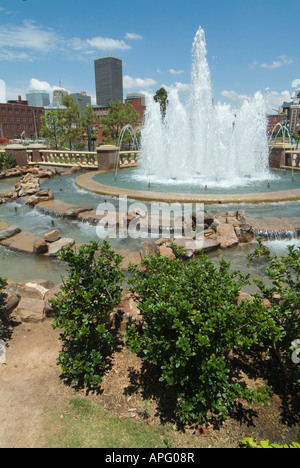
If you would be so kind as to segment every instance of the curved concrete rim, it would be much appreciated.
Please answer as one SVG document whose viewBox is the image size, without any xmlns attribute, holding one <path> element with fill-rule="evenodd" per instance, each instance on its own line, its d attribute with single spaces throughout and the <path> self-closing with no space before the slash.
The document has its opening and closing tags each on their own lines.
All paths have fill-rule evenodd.
<svg viewBox="0 0 300 468">
<path fill-rule="evenodd" d="M 95 175 L 108 171 L 89 172 L 82 175 L 78 176 L 75 182 L 78 187 L 97 194 L 115 198 L 126 197 L 133 200 L 148 202 L 185 203 L 221 204 L 239 204 L 244 203 L 248 204 L 269 203 L 295 201 L 300 201 L 300 189 L 295 189 L 287 191 L 281 191 L 262 193 L 234 194 L 190 194 L 159 192 L 150 192 L 127 189 L 104 185 L 94 180 Z"/>
</svg>

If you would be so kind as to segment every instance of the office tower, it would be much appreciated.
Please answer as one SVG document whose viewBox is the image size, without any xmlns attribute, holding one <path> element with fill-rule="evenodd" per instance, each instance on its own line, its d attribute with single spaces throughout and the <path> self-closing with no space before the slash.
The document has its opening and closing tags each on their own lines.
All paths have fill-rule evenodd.
<svg viewBox="0 0 300 468">
<path fill-rule="evenodd" d="M 109 55 L 108 57 L 99 58 L 94 61 L 95 69 L 96 98 L 97 105 L 103 107 L 109 107 L 109 104 L 111 101 L 120 100 L 123 102 L 123 87 L 122 64 L 122 60 Z"/>
<path fill-rule="evenodd" d="M 83 91 L 79 93 L 73 93 L 69 95 L 73 98 L 73 99 L 75 103 L 79 105 L 79 110 L 81 115 L 84 115 L 86 110 L 88 106 L 91 106 L 91 96 L 88 96 L 85 91 Z"/>
<path fill-rule="evenodd" d="M 64 97 L 68 95 L 68 91 L 60 86 L 56 88 L 55 88 L 53 92 L 53 105 L 60 106 L 62 105 L 62 101 Z"/>
<path fill-rule="evenodd" d="M 26 94 L 26 100 L 28 101 L 28 105 L 30 106 L 37 107 L 44 107 L 49 105 L 50 103 L 50 98 L 49 94 L 45 91 L 34 90 L 30 90 L 28 94 Z"/>
</svg>

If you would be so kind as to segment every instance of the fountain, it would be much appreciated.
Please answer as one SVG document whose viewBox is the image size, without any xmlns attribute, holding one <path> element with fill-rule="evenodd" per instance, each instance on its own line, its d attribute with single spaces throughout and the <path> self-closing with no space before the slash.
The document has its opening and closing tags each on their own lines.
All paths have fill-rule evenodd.
<svg viewBox="0 0 300 468">
<path fill-rule="evenodd" d="M 201 26 L 195 37 L 193 48 L 193 62 L 191 76 L 190 94 L 186 106 L 181 103 L 176 89 L 172 89 L 168 95 L 168 104 L 165 117 L 161 115 L 159 103 L 155 102 L 152 95 L 147 94 L 147 108 L 142 136 L 142 153 L 140 169 L 135 175 L 138 179 L 156 183 L 164 183 L 210 187 L 232 187 L 253 181 L 267 180 L 269 176 L 268 161 L 268 144 L 266 132 L 267 123 L 263 96 L 257 92 L 252 100 L 246 100 L 239 110 L 234 110 L 227 104 L 214 104 L 213 99 L 209 67 L 207 61 L 205 35 Z"/>
<path fill-rule="evenodd" d="M 191 75 L 190 93 L 185 104 L 180 101 L 177 90 L 173 87 L 168 94 L 168 103 L 165 115 L 162 114 L 159 102 L 155 102 L 153 94 L 147 93 L 145 120 L 141 134 L 141 152 L 139 168 L 118 171 L 118 155 L 114 173 L 106 173 L 85 175 L 77 181 L 79 187 L 112 197 L 126 196 L 136 200 L 211 204 L 246 203 L 269 203 L 298 201 L 300 197 L 300 174 L 290 176 L 279 170 L 275 171 L 269 168 L 269 143 L 267 135 L 267 121 L 264 97 L 259 91 L 251 99 L 247 99 L 239 109 L 234 109 L 228 104 L 214 103 L 206 47 L 204 30 L 200 27 L 196 34 L 193 45 L 193 61 Z M 128 129 L 134 138 L 133 130 L 125 127 L 120 136 Z"/>
</svg>

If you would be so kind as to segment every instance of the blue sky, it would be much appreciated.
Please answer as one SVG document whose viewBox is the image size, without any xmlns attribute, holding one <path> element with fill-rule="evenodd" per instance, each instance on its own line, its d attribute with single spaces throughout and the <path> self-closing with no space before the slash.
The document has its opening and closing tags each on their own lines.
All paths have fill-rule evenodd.
<svg viewBox="0 0 300 468">
<path fill-rule="evenodd" d="M 244 98 L 260 91 L 268 95 L 270 109 L 277 107 L 293 93 L 293 82 L 300 79 L 299 52 L 299 0 L 172 0 L 115 0 L 111 2 L 99 0 L 14 0 L 0 0 L 0 78 L 6 82 L 6 99 L 15 99 L 20 93 L 24 99 L 30 87 L 51 91 L 60 82 L 70 93 L 84 90 L 95 99 L 94 58 L 110 55 L 123 59 L 124 94 L 149 90 L 154 92 L 162 86 L 177 86 L 183 95 L 190 81 L 191 53 L 194 36 L 200 26 L 205 30 L 212 85 L 215 101 L 228 102 L 237 107 Z"/>
</svg>

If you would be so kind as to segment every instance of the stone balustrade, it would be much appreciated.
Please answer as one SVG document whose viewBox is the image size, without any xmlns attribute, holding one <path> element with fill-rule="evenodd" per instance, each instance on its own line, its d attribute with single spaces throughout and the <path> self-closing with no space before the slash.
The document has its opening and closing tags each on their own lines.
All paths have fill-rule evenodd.
<svg viewBox="0 0 300 468">
<path fill-rule="evenodd" d="M 84 168 L 98 168 L 97 157 L 97 152 L 90 152 L 50 150 L 41 149 L 39 150 L 40 160 L 40 164 L 41 164 L 70 167 L 78 166 Z M 34 161 L 32 155 L 32 150 L 27 150 L 28 162 L 30 164 L 36 164 L 37 161 Z"/>
<path fill-rule="evenodd" d="M 135 166 L 139 164 L 139 161 L 140 151 L 120 151 L 120 156 L 119 161 L 120 167 L 127 166 Z"/>
<path fill-rule="evenodd" d="M 37 164 L 53 166 L 72 167 L 79 167 L 85 169 L 111 170 L 115 168 L 115 164 L 118 153 L 118 148 L 113 145 L 103 145 L 98 147 L 95 152 L 58 150 L 52 150 L 42 145 L 38 144 L 28 146 L 18 145 L 10 145 L 5 148 L 4 153 L 9 154 L 16 160 L 17 165 L 24 166 Z M 120 151 L 119 156 L 119 167 L 138 166 L 140 151 Z"/>
</svg>

